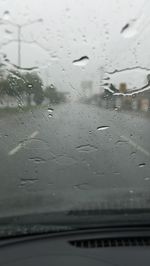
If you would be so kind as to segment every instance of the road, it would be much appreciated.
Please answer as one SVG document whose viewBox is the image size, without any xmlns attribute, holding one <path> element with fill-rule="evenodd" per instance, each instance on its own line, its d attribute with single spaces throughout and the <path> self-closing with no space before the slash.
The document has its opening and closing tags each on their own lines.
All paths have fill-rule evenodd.
<svg viewBox="0 0 150 266">
<path fill-rule="evenodd" d="M 76 103 L 67 104 L 55 106 L 53 111 L 43 107 L 30 112 L 22 113 L 15 115 L 0 116 L 0 178 L 1 182 L 0 189 L 0 207 L 2 216 L 17 213 L 58 210 L 73 208 L 80 208 L 83 203 L 85 208 L 93 207 L 101 201 L 105 204 L 112 203 L 115 197 L 115 203 L 124 200 L 134 200 L 136 193 L 149 193 L 150 185 L 150 143 L 149 139 L 150 125 L 149 120 L 131 114 L 103 109 L 93 106 Z"/>
</svg>

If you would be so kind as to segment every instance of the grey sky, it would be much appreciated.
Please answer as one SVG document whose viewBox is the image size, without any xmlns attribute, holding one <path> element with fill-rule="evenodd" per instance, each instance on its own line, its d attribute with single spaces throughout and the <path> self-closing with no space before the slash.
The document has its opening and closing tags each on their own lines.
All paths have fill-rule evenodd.
<svg viewBox="0 0 150 266">
<path fill-rule="evenodd" d="M 10 12 L 9 20 L 21 24 L 37 19 L 42 18 L 44 22 L 28 26 L 22 29 L 22 39 L 32 43 L 22 43 L 22 66 L 29 67 L 37 65 L 40 67 L 40 71 L 45 81 L 54 82 L 62 90 L 71 91 L 75 93 L 80 91 L 80 84 L 81 80 L 92 79 L 95 85 L 95 91 L 98 91 L 100 80 L 100 68 L 107 72 L 128 67 L 140 66 L 150 68 L 150 54 L 149 49 L 150 45 L 149 30 L 150 30 L 148 12 L 150 6 L 149 1 L 137 0 L 56 0 L 0 0 L 0 18 L 3 19 L 5 10 Z M 129 87 L 138 86 L 138 80 L 139 74 L 141 83 L 145 82 L 145 72 L 136 71 L 127 74 L 121 73 L 120 81 L 129 81 Z M 11 62 L 17 63 L 17 44 L 16 42 L 1 47 L 1 53 L 6 53 Z M 9 39 L 15 39 L 17 34 L 16 29 L 10 26 L 0 26 L 1 36 L 0 44 Z M 124 25 L 136 19 L 135 27 L 138 33 L 129 38 L 120 33 Z M 86 54 L 90 59 L 88 64 L 83 68 L 72 65 L 72 61 Z M 115 76 L 114 80 L 117 85 L 119 78 Z M 4 32 L 6 30 L 12 31 L 12 34 Z M 34 42 L 39 42 L 39 45 Z"/>
</svg>

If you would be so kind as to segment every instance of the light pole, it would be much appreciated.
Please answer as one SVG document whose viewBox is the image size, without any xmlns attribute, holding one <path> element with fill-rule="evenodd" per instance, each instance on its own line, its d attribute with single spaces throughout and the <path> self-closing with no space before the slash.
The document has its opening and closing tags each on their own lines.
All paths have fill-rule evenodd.
<svg viewBox="0 0 150 266">
<path fill-rule="evenodd" d="M 18 25 L 18 66 L 21 67 L 21 27 L 22 26 Z"/>
<path fill-rule="evenodd" d="M 21 67 L 21 36 L 22 28 L 24 28 L 24 27 L 32 25 L 32 24 L 44 22 L 43 21 L 42 19 L 36 19 L 38 20 L 34 20 L 27 23 L 21 24 L 14 23 L 10 21 L 6 20 L 7 21 L 3 20 L 0 20 L 0 24 L 3 25 L 9 24 L 17 28 L 17 34 L 18 50 L 18 56 L 17 54 L 18 60 L 18 66 Z"/>
</svg>

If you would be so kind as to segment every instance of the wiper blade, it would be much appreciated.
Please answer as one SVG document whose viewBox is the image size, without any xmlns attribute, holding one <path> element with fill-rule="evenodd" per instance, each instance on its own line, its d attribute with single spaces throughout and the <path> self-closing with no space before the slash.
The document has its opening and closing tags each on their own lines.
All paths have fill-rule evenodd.
<svg viewBox="0 0 150 266">
<path fill-rule="evenodd" d="M 34 224 L 36 225 L 29 224 L 19 225 L 10 224 L 6 225 L 0 225 L 0 239 L 13 237 L 22 236 L 27 236 L 45 234 L 56 233 L 67 232 L 72 230 L 73 228 L 69 226 L 47 225 L 41 224 Z"/>
<path fill-rule="evenodd" d="M 150 226 L 150 209 L 146 208 L 144 209 L 140 209 L 100 209 L 88 210 L 82 209 L 78 210 L 72 209 L 68 211 L 64 212 L 58 212 L 46 213 L 34 214 L 20 215 L 12 217 L 6 217 L 0 218 L 0 238 L 16 236 L 30 235 L 39 234 L 54 233 L 65 232 L 75 230 L 93 229 L 100 228 L 109 227 L 132 226 L 130 225 L 136 226 L 145 225 Z"/>
</svg>

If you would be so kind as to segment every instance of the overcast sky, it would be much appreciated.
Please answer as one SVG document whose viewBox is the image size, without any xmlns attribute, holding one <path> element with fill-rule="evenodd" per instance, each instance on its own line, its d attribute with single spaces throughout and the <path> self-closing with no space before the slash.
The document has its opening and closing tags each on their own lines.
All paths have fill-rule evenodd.
<svg viewBox="0 0 150 266">
<path fill-rule="evenodd" d="M 150 25 L 149 13 L 150 7 L 149 0 L 76 0 L 0 0 L 0 18 L 15 23 L 22 24 L 42 18 L 44 22 L 22 27 L 22 38 L 21 52 L 22 66 L 27 67 L 38 66 L 45 83 L 50 82 L 54 83 L 59 86 L 59 90 L 70 91 L 76 94 L 81 92 L 80 84 L 81 80 L 92 80 L 94 84 L 94 91 L 99 91 L 100 78 L 109 76 L 116 85 L 122 81 L 128 82 L 128 88 L 137 87 L 145 82 L 147 72 L 139 68 L 129 71 L 125 71 L 112 75 L 108 75 L 107 73 L 115 70 L 138 66 L 143 67 L 150 68 L 150 39 L 149 35 Z M 11 62 L 17 64 L 17 42 L 12 42 L 7 45 L 1 45 L 8 40 L 13 40 L 17 38 L 17 32 L 16 28 L 10 25 L 0 25 L 1 37 L 0 43 L 1 47 L 0 53 L 6 53 Z M 72 61 L 83 56 L 89 56 L 89 61 L 86 66 L 82 67 L 73 65 Z M 127 24 L 131 25 L 126 30 L 121 33 L 122 28 Z M 24 40 L 30 43 L 23 43 Z"/>
</svg>

